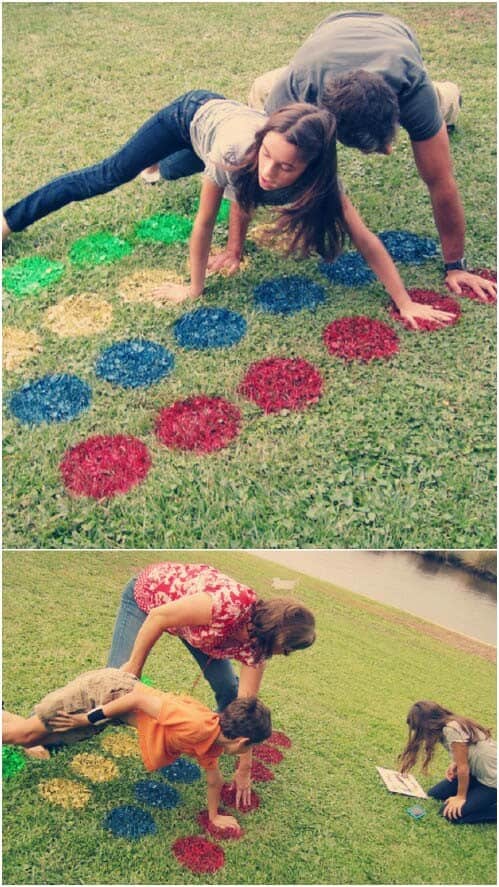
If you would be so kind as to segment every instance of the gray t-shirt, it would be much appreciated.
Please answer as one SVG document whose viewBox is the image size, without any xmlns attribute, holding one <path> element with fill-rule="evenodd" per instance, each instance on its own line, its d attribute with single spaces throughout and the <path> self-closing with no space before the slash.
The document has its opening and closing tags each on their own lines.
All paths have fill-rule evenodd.
<svg viewBox="0 0 499 887">
<path fill-rule="evenodd" d="M 439 131 L 443 122 L 435 90 L 425 69 L 418 43 L 413 33 L 402 21 L 383 13 L 349 12 L 331 15 L 321 22 L 300 48 L 267 98 L 265 110 L 270 113 L 292 102 L 305 101 L 314 104 L 320 104 L 325 76 L 335 76 L 359 68 L 381 75 L 397 94 L 400 110 L 400 122 L 414 142 L 431 138 Z"/>
<path fill-rule="evenodd" d="M 190 127 L 190 136 L 193 150 L 205 162 L 205 170 L 204 174 L 224 190 L 225 197 L 235 201 L 234 184 L 235 172 L 231 171 L 230 165 L 238 163 L 255 139 L 255 133 L 264 126 L 267 118 L 263 113 L 253 110 L 238 102 L 224 99 L 213 99 L 203 104 L 193 117 Z"/>
<path fill-rule="evenodd" d="M 497 788 L 497 749 L 496 742 L 492 739 L 488 739 L 482 734 L 483 738 L 475 743 L 471 743 L 468 733 L 455 721 L 449 721 L 443 729 L 443 736 L 442 743 L 448 752 L 452 754 L 451 743 L 465 743 L 468 748 L 468 760 L 471 774 L 481 783 L 492 788 Z"/>
</svg>

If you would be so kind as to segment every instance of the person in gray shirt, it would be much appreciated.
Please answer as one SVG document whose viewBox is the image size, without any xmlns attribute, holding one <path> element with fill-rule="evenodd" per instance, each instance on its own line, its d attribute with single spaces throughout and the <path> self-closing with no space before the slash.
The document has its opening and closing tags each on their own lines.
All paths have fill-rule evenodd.
<svg viewBox="0 0 499 887">
<path fill-rule="evenodd" d="M 440 813 L 454 824 L 469 824 L 483 822 L 495 822 L 497 818 L 497 747 L 490 730 L 470 718 L 457 715 L 436 702 L 422 700 L 415 703 L 409 711 L 406 721 L 409 728 L 408 742 L 399 759 L 401 773 L 408 773 L 424 749 L 423 770 L 425 774 L 439 742 L 448 751 L 452 758 L 443 780 L 428 790 L 429 796 L 445 802 Z"/>
<path fill-rule="evenodd" d="M 304 101 L 327 107 L 337 118 L 338 141 L 367 153 L 374 152 L 390 154 L 399 123 L 408 131 L 418 172 L 428 188 L 444 261 L 445 280 L 451 291 L 460 294 L 462 285 L 470 286 L 481 300 L 495 294 L 495 285 L 466 271 L 464 211 L 453 172 L 446 121 L 442 117 L 441 105 L 445 106 L 447 121 L 456 122 L 460 99 L 458 88 L 452 83 L 432 84 L 425 67 L 416 37 L 402 21 L 383 13 L 358 11 L 333 14 L 324 19 L 307 39 L 286 67 L 269 72 L 256 80 L 250 92 L 249 105 L 269 113 L 292 102 Z M 242 244 L 234 237 L 228 244 L 226 253 L 215 260 L 214 267 L 236 268 L 242 256 Z"/>
</svg>

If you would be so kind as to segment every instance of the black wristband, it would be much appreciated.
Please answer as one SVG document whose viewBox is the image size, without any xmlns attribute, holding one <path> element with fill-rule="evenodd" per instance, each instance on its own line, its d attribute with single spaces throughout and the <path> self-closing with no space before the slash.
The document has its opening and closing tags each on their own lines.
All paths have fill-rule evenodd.
<svg viewBox="0 0 499 887">
<path fill-rule="evenodd" d="M 100 707 L 94 709 L 87 713 L 87 718 L 90 724 L 96 724 L 109 719 L 104 715 L 103 709 Z"/>
<path fill-rule="evenodd" d="M 465 257 L 461 258 L 461 259 L 446 263 L 444 263 L 444 268 L 446 273 L 452 270 L 467 270 L 467 263 Z"/>
</svg>

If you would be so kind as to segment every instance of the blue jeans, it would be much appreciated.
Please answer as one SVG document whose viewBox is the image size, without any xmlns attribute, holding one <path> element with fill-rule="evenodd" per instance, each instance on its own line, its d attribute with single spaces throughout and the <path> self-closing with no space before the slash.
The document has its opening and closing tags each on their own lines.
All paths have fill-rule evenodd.
<svg viewBox="0 0 499 887">
<path fill-rule="evenodd" d="M 485 822 L 497 822 L 497 790 L 481 783 L 471 775 L 466 801 L 462 809 L 460 818 L 449 820 L 455 825 Z M 458 781 L 456 777 L 451 781 L 445 779 L 428 790 L 428 795 L 438 800 L 445 800 L 456 795 L 458 787 Z M 443 812 L 443 807 L 440 812 Z"/>
<path fill-rule="evenodd" d="M 166 180 L 170 181 L 189 176 L 204 171 L 204 162 L 191 149 L 184 149 L 161 160 L 159 164 L 159 170 L 162 178 Z"/>
<path fill-rule="evenodd" d="M 189 128 L 194 115 L 202 104 L 214 98 L 224 98 L 219 94 L 203 90 L 189 91 L 154 115 L 135 133 L 129 141 L 114 154 L 97 164 L 59 177 L 33 192 L 5 211 L 5 217 L 11 231 L 21 231 L 39 219 L 74 201 L 80 201 L 106 193 L 135 178 L 145 168 L 165 160 L 170 155 L 191 148 Z"/>
<path fill-rule="evenodd" d="M 119 611 L 116 619 L 110 652 L 107 663 L 107 667 L 119 667 L 129 659 L 139 630 L 147 618 L 147 614 L 138 607 L 134 597 L 135 577 L 126 586 L 123 592 Z M 238 696 L 238 679 L 229 659 L 213 659 L 199 649 L 192 646 L 186 641 L 181 639 L 183 643 L 197 662 L 214 693 L 219 712 Z"/>
</svg>

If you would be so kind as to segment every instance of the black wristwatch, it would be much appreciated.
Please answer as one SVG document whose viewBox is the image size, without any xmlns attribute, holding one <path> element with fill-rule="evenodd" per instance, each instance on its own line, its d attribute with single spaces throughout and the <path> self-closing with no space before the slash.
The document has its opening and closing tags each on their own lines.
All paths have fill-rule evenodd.
<svg viewBox="0 0 499 887">
<path fill-rule="evenodd" d="M 89 724 L 95 725 L 96 724 L 100 724 L 109 720 L 104 714 L 102 707 L 97 707 L 87 713 L 87 717 Z"/>
<path fill-rule="evenodd" d="M 467 270 L 467 263 L 465 258 L 461 258 L 461 259 L 446 263 L 444 263 L 444 268 L 446 274 L 448 271 L 457 270 Z"/>
</svg>

